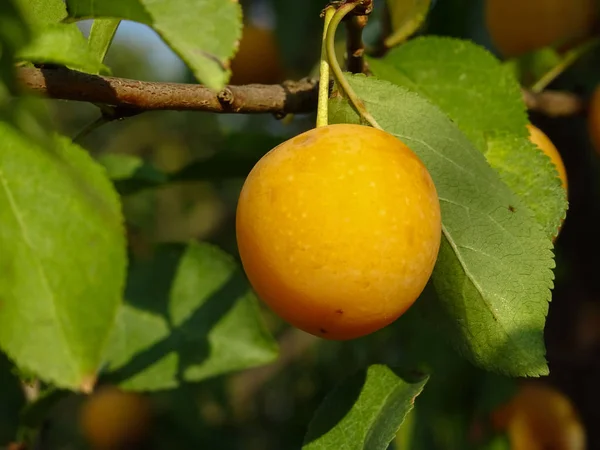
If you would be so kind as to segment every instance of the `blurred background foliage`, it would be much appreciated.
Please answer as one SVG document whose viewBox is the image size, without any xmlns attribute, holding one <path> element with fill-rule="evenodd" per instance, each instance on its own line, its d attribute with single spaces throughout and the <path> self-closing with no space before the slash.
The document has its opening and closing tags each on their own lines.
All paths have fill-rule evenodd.
<svg viewBox="0 0 600 450">
<path fill-rule="evenodd" d="M 281 450 L 300 448 L 308 422 L 326 394 L 349 373 L 370 363 L 406 364 L 435 372 L 392 448 L 429 449 L 508 448 L 505 439 L 487 441 L 487 420 L 490 411 L 513 395 L 516 381 L 478 371 L 453 352 L 442 339 L 420 326 L 421 309 L 416 307 L 394 324 L 368 337 L 345 343 L 322 341 L 285 326 L 265 309 L 265 320 L 282 345 L 280 359 L 272 365 L 146 396 L 152 413 L 140 435 L 145 438 L 124 448 L 157 449 L 187 448 Z M 121 121 L 112 122 L 77 138 L 78 142 L 107 165 L 122 193 L 130 243 L 130 257 L 134 260 L 149 258 L 157 243 L 188 241 L 192 239 L 211 241 L 235 256 L 235 205 L 245 175 L 260 156 L 289 137 L 313 126 L 314 116 L 279 119 L 269 116 L 231 116 L 194 112 L 149 112 Z M 548 381 L 571 396 L 589 433 L 589 448 L 600 448 L 599 422 L 600 336 L 600 295 L 598 271 L 600 208 L 598 155 L 592 150 L 583 117 L 552 119 L 536 115 L 531 118 L 557 145 L 565 161 L 570 182 L 570 212 L 557 246 L 556 285 L 546 331 L 551 373 Z M 247 26 L 267 28 L 268 32 L 244 34 L 255 41 L 241 44 L 252 52 L 245 63 L 269 67 L 266 82 L 300 78 L 313 74 L 318 57 L 324 0 L 287 1 L 271 0 L 242 0 Z M 115 76 L 152 81 L 193 82 L 193 77 L 180 60 L 144 25 L 122 22 L 105 61 Z M 482 0 L 434 0 L 431 13 L 421 33 L 472 39 L 496 53 L 485 27 Z M 44 428 L 49 449 L 76 449 L 88 446 L 82 435 L 83 397 L 68 394 L 53 408 Z M 55 127 L 65 135 L 75 137 L 100 115 L 96 106 L 76 102 L 49 101 Z M 586 98 L 599 81 L 600 53 L 593 52 L 580 60 L 550 87 L 572 91 Z M 383 0 L 379 0 L 364 35 L 368 45 L 376 47 L 385 23 Z M 119 173 L 129 167 L 138 172 L 134 183 L 119 181 Z M 104 433 L 119 433 L 115 424 L 98 419 L 95 425 Z M 133 406 L 125 398 L 115 401 L 112 411 Z M 265 60 L 268 51 L 276 52 L 276 62 Z M 525 57 L 520 66 L 532 70 Z M 243 61 L 239 59 L 237 72 L 243 72 Z M 252 81 L 265 81 L 256 73 Z M 124 419 L 134 428 L 132 416 Z M 89 23 L 80 24 L 85 31 Z"/>
</svg>

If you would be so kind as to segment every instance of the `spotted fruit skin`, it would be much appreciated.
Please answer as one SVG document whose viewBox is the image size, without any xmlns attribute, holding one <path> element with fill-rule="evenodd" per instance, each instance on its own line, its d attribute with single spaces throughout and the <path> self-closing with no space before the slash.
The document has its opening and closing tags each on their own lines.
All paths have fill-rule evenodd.
<svg viewBox="0 0 600 450">
<path fill-rule="evenodd" d="M 593 0 L 486 0 L 485 7 L 485 19 L 490 36 L 495 45 L 502 55 L 508 58 L 520 56 L 524 54 L 547 46 L 556 45 L 561 46 L 574 44 L 592 33 L 593 28 L 597 15 L 597 6 Z"/>
<path fill-rule="evenodd" d="M 441 235 L 441 217 L 439 199 L 431 176 L 421 161 L 405 144 L 390 134 L 370 127 L 347 124 L 337 124 L 310 130 L 283 143 L 266 154 L 256 165 L 247 178 L 241 192 L 237 209 L 236 227 L 239 252 L 247 276 L 258 296 L 286 321 L 307 332 L 327 339 L 346 340 L 369 334 L 393 322 L 409 308 L 421 293 L 431 275 L 439 250 Z"/>
<path fill-rule="evenodd" d="M 551 160 L 555 166 L 564 189 L 568 191 L 568 180 L 566 170 L 561 156 L 558 150 L 549 138 L 538 128 L 533 125 L 529 124 L 527 126 L 529 133 L 529 137 L 530 141 L 544 152 Z"/>
</svg>

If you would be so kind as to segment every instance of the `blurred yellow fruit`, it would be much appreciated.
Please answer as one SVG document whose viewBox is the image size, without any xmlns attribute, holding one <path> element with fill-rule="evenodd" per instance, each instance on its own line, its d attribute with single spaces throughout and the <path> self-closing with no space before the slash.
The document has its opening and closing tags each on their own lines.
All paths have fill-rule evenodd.
<svg viewBox="0 0 600 450">
<path fill-rule="evenodd" d="M 238 246 L 245 271 L 258 296 L 286 321 L 307 332 L 327 339 L 344 340 L 369 334 L 393 322 L 410 307 L 423 290 L 433 270 L 441 240 L 441 221 L 439 200 L 430 174 L 416 155 L 402 142 L 386 132 L 360 125 L 338 124 L 314 129 L 297 136 L 274 148 L 259 161 L 247 177 L 239 198 L 236 223 Z"/>
<path fill-rule="evenodd" d="M 554 450 L 586 450 L 586 435 L 578 415 L 569 399 L 559 391 L 548 385 L 540 383 L 526 383 L 521 386 L 518 393 L 511 401 L 494 411 L 492 415 L 492 423 L 497 431 L 507 431 L 511 444 L 511 450 L 544 450 L 550 448 Z"/>
<path fill-rule="evenodd" d="M 239 48 L 231 64 L 232 76 L 230 82 L 231 85 L 260 84 L 274 84 L 282 82 L 285 76 L 278 46 L 273 33 L 270 29 L 262 28 L 252 25 L 245 25 L 240 43 Z"/>
<path fill-rule="evenodd" d="M 516 57 L 543 47 L 554 45 L 571 45 L 590 35 L 596 18 L 597 9 L 596 0 L 487 0 L 485 6 L 485 20 L 493 42 L 502 55 L 508 58 Z"/>
<path fill-rule="evenodd" d="M 564 188 L 568 191 L 568 180 L 566 170 L 562 159 L 557 149 L 547 135 L 535 126 L 528 124 L 527 126 L 529 133 L 529 137 L 530 141 L 543 151 L 551 160 L 555 166 Z"/>
<path fill-rule="evenodd" d="M 83 405 L 80 413 L 81 427 L 84 435 L 92 447 L 99 450 L 107 450 L 125 448 L 140 442 L 145 438 L 150 429 L 152 412 L 148 399 L 138 394 L 125 392 L 113 387 L 107 387 L 98 390 L 87 399 Z"/>
</svg>

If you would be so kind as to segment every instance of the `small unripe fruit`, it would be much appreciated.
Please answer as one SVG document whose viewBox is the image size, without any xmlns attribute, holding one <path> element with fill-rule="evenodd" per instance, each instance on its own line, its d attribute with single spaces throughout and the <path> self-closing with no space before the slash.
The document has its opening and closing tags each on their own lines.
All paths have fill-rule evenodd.
<svg viewBox="0 0 600 450">
<path fill-rule="evenodd" d="M 487 0 L 485 6 L 485 19 L 492 41 L 502 55 L 509 58 L 519 56 L 547 46 L 556 45 L 562 46 L 574 44 L 591 34 L 596 16 L 597 11 L 596 0 Z"/>
<path fill-rule="evenodd" d="M 551 160 L 555 166 L 564 189 L 568 191 L 568 182 L 566 170 L 562 159 L 557 149 L 547 135 L 538 128 L 528 123 L 527 127 L 529 132 L 529 137 L 530 141 L 543 151 Z"/>
<path fill-rule="evenodd" d="M 278 46 L 272 31 L 266 28 L 263 28 L 252 25 L 245 25 L 243 29 L 242 36 L 238 50 L 231 63 L 231 68 L 232 74 L 230 82 L 231 85 L 260 84 L 273 84 L 280 83 L 284 78 L 284 72 Z"/>
<path fill-rule="evenodd" d="M 439 200 L 430 174 L 417 156 L 402 142 L 386 132 L 360 125 L 338 124 L 310 130 L 277 146 L 262 158 L 247 177 L 239 198 L 236 223 L 239 252 L 248 278 L 258 296 L 286 321 L 307 332 L 328 339 L 340 340 L 356 338 L 373 332 L 393 322 L 409 308 L 421 293 L 431 275 L 439 250 L 441 235 L 441 218 Z"/>
<path fill-rule="evenodd" d="M 109 450 L 125 448 L 140 443 L 146 436 L 149 431 L 151 423 L 151 408 L 147 399 L 139 394 L 126 392 L 113 387 L 106 387 L 91 395 L 82 406 L 80 416 L 82 432 L 92 447 L 99 450 Z"/>
</svg>

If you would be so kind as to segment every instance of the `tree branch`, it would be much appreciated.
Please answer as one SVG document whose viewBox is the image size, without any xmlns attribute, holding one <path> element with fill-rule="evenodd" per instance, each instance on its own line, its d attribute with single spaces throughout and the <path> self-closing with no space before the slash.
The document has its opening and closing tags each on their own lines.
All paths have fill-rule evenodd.
<svg viewBox="0 0 600 450">
<path fill-rule="evenodd" d="M 528 90 L 522 91 L 525 104 L 530 111 L 535 111 L 550 117 L 561 117 L 577 115 L 585 113 L 587 107 L 584 101 L 578 96 L 569 92 L 547 90 L 539 93 L 534 93 Z"/>
<path fill-rule="evenodd" d="M 347 62 L 347 70 L 352 73 L 364 73 L 366 68 L 364 59 L 365 47 L 363 41 L 362 34 L 368 20 L 368 16 L 366 15 L 350 17 L 346 22 L 347 37 L 346 40 Z"/>
<path fill-rule="evenodd" d="M 120 78 L 92 75 L 61 68 L 44 69 L 20 68 L 17 73 L 19 81 L 27 90 L 52 98 L 110 105 L 125 109 L 144 111 L 149 110 L 183 110 L 205 111 L 217 113 L 244 113 L 248 114 L 267 113 L 281 115 L 313 112 L 316 108 L 318 96 L 318 81 L 311 79 L 296 81 L 287 81 L 279 85 L 262 85 L 228 86 L 220 92 L 216 92 L 204 86 L 195 84 L 148 82 Z"/>
<path fill-rule="evenodd" d="M 268 113 L 282 116 L 289 114 L 310 113 L 316 111 L 318 96 L 318 80 L 306 79 L 298 81 L 287 81 L 279 85 L 259 85 L 229 86 L 217 93 L 203 86 L 194 84 L 147 82 L 111 77 L 92 75 L 61 68 L 44 69 L 26 68 L 18 68 L 18 80 L 25 89 L 50 98 L 85 102 L 113 106 L 119 109 L 119 117 L 125 117 L 139 112 L 151 110 L 183 110 L 204 111 L 218 113 L 240 113 L 251 114 Z M 553 91 L 544 91 L 538 94 L 523 89 L 523 97 L 528 109 L 552 117 L 561 117 L 582 114 L 586 109 L 586 103 L 578 96 L 569 92 Z"/>
</svg>

